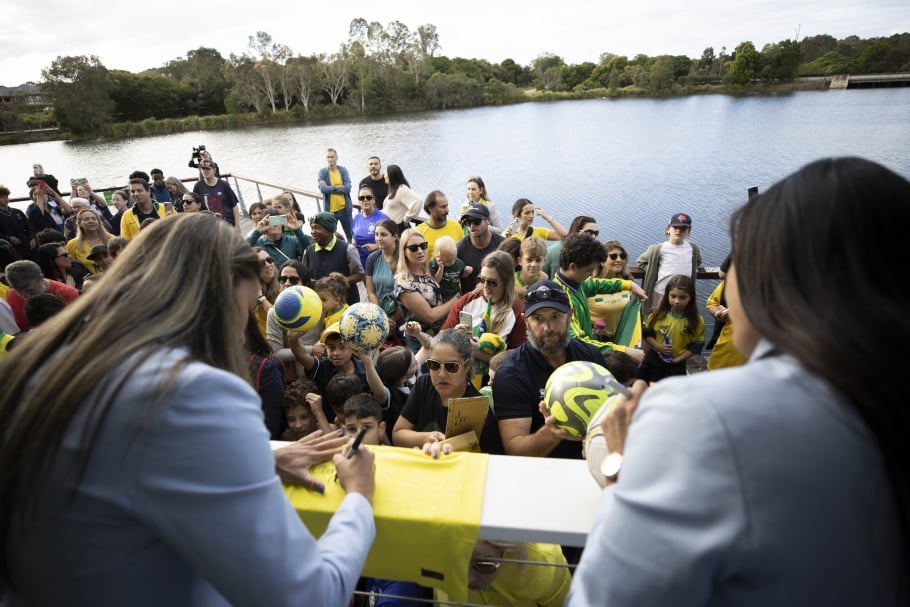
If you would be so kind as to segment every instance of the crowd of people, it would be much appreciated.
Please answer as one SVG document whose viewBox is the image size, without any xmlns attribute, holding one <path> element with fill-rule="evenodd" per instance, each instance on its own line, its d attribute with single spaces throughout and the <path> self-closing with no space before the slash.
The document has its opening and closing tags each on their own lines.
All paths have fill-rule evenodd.
<svg viewBox="0 0 910 607">
<path fill-rule="evenodd" d="M 910 511 L 910 452 L 901 438 L 910 425 L 902 404 L 910 389 L 897 367 L 897 347 L 880 349 L 876 327 L 848 331 L 840 325 L 883 300 L 882 329 L 907 335 L 906 294 L 895 277 L 899 240 L 880 236 L 910 212 L 910 183 L 882 167 L 856 158 L 820 161 L 791 176 L 734 214 L 732 255 L 721 265 L 726 278 L 704 303 L 696 299 L 695 280 L 702 261 L 688 213 L 675 213 L 664 226 L 664 239 L 636 257 L 645 279 L 633 280 L 626 248 L 591 216 L 575 216 L 566 228 L 548 211 L 521 197 L 504 227 L 481 177 L 471 176 L 457 213 L 439 189 L 418 196 L 398 167 L 371 156 L 357 189 L 333 148 L 318 176 L 323 208 L 306 218 L 291 191 L 250 206 L 251 232 L 242 235 L 238 199 L 206 150 L 198 160 L 199 179 L 191 191 L 159 170 L 133 173 L 109 203 L 83 179 L 73 179 L 68 200 L 39 163 L 27 183 L 32 202 L 25 213 L 9 206 L 9 189 L 0 185 L 0 423 L 6 430 L 1 446 L 0 542 L 6 554 L 0 578 L 13 601 L 112 600 L 128 585 L 162 577 L 146 604 L 184 601 L 192 593 L 236 601 L 284 603 L 303 592 L 316 604 L 346 604 L 372 541 L 373 455 L 338 456 L 347 436 L 364 431 L 365 443 L 416 448 L 435 458 L 450 452 L 446 424 L 449 399 L 486 395 L 490 407 L 476 446 L 486 454 L 583 459 L 582 441 L 563 430 L 541 400 L 548 377 L 567 361 L 602 364 L 632 393 L 604 418 L 606 490 L 576 576 L 538 575 L 503 565 L 506 554 L 565 567 L 580 555 L 554 546 L 479 540 L 469 567 L 473 602 L 507 605 L 669 604 L 725 600 L 732 604 L 877 598 L 876 604 L 906 604 Z M 281 495 L 279 479 L 321 490 L 307 468 L 333 455 L 348 496 L 318 546 Z M 363 295 L 389 317 L 389 339 L 372 353 L 344 341 L 338 320 Z M 272 309 L 283 290 L 310 286 L 323 304 L 321 319 L 307 332 L 287 331 Z M 423 586 L 372 578 L 359 581 L 362 589 L 414 598 L 433 597 Z M 704 310 L 718 322 L 707 373 L 685 379 L 688 360 L 706 351 Z M 876 267 L 854 264 L 845 245 L 875 253 Z M 48 586 L 42 572 L 59 562 L 64 582 Z M 853 557 L 832 565 L 835 534 Z M 62 563 L 91 538 L 83 566 Z M 769 260 L 780 253 L 804 263 L 793 271 Z M 835 466 L 825 458 L 849 447 L 849 462 Z M 270 455 L 266 438 L 294 441 Z M 224 524 L 239 531 L 227 544 L 217 536 Z M 848 288 L 861 308 L 841 305 Z M 146 557 L 130 558 L 139 544 L 149 546 Z M 877 204 L 863 205 L 859 192 L 870 192 Z"/>
</svg>

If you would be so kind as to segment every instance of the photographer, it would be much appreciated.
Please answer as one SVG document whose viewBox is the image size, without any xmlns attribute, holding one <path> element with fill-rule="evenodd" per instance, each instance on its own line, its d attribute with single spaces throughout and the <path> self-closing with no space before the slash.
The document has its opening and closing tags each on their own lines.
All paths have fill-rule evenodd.
<svg viewBox="0 0 910 607">
<path fill-rule="evenodd" d="M 205 145 L 201 145 L 193 148 L 191 159 L 188 163 L 189 168 L 199 168 L 201 161 L 205 160 L 211 163 L 214 170 L 214 176 L 219 179 L 221 176 L 219 167 L 217 163 L 213 161 L 211 153 L 207 151 Z"/>
</svg>

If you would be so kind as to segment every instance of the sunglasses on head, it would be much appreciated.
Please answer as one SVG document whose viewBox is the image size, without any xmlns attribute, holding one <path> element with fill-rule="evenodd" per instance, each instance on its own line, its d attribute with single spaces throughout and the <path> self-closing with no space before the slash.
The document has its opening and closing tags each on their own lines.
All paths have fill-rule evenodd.
<svg viewBox="0 0 910 607">
<path fill-rule="evenodd" d="M 361 201 L 365 201 L 372 200 L 375 198 L 371 195 L 367 195 L 363 196 L 358 196 L 358 200 Z"/>
<path fill-rule="evenodd" d="M 500 567 L 502 562 L 496 561 L 472 560 L 471 563 L 471 569 L 478 573 L 485 574 L 494 574 Z"/>
<path fill-rule="evenodd" d="M 625 253 L 609 253 L 608 255 L 609 259 L 614 260 L 622 259 L 623 260 L 627 259 L 627 254 Z"/>
<path fill-rule="evenodd" d="M 530 305 L 544 301 L 555 301 L 568 305 L 568 297 L 564 291 L 551 289 L 547 287 L 543 287 L 532 291 L 527 292 L 525 299 L 526 305 Z"/>
<path fill-rule="evenodd" d="M 284 284 L 289 281 L 293 285 L 298 285 L 300 281 L 300 277 L 296 276 L 280 276 L 278 280 L 280 284 Z"/>
<path fill-rule="evenodd" d="M 596 238 L 599 236 L 599 230 L 595 230 L 587 229 L 582 231 L 584 233 Z"/>
<path fill-rule="evenodd" d="M 484 285 L 488 285 L 492 288 L 496 288 L 500 285 L 500 281 L 497 279 L 488 279 L 481 276 L 477 280 L 479 284 Z"/>
<path fill-rule="evenodd" d="M 458 372 L 465 363 L 456 361 L 450 361 L 444 363 L 434 359 L 427 359 L 426 364 L 431 371 L 439 371 L 440 368 L 444 368 L 447 373 L 454 374 Z"/>
<path fill-rule="evenodd" d="M 419 244 L 412 244 L 405 247 L 409 252 L 415 253 L 419 250 L 428 250 L 428 243 L 425 241 Z"/>
</svg>

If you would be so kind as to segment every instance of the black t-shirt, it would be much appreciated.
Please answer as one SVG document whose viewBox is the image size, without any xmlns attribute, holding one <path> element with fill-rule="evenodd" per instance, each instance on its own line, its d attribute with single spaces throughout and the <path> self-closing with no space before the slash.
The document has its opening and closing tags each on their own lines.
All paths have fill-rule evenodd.
<svg viewBox="0 0 910 607">
<path fill-rule="evenodd" d="M 471 275 L 461 279 L 461 293 L 468 293 L 473 291 L 476 286 L 482 261 L 488 254 L 496 250 L 501 243 L 505 240 L 502 236 L 490 231 L 491 239 L 488 245 L 482 249 L 477 248 L 470 242 L 470 236 L 467 236 L 459 241 L 456 248 L 457 257 L 463 261 L 465 265 L 473 268 Z"/>
<path fill-rule="evenodd" d="M 215 185 L 211 186 L 207 185 L 204 180 L 197 181 L 193 189 L 194 193 L 202 195 L 208 210 L 220 215 L 233 226 L 234 218 L 233 209 L 238 202 L 237 197 L 228 183 L 222 179 L 218 179 Z"/>
<path fill-rule="evenodd" d="M 370 175 L 360 181 L 357 188 L 368 187 L 373 191 L 375 204 L 377 209 L 382 210 L 384 202 L 388 195 L 388 185 L 383 178 L 375 182 Z"/>
<path fill-rule="evenodd" d="M 414 430 L 420 432 L 429 432 L 434 431 L 445 432 L 448 413 L 428 374 L 419 376 L 400 415 L 414 425 Z M 481 450 L 485 453 L 494 454 L 504 454 L 495 416 L 488 412 L 484 425 L 480 441 Z M 463 397 L 472 397 L 481 395 L 469 382 Z"/>
<path fill-rule="evenodd" d="M 531 418 L 530 434 L 536 432 L 544 423 L 544 419 L 538 408 L 540 402 L 543 398 L 545 385 L 551 374 L 555 370 L 529 342 L 524 343 L 510 352 L 496 373 L 493 385 L 493 400 L 497 419 Z M 593 346 L 570 338 L 566 351 L 566 362 L 575 361 L 589 361 L 606 366 L 602 352 Z M 547 457 L 552 457 L 582 459 L 581 441 L 563 440 Z"/>
<path fill-rule="evenodd" d="M 147 214 L 142 212 L 137 204 L 133 206 L 131 211 L 135 214 L 137 218 L 137 222 L 140 226 L 141 230 L 141 225 L 144 220 L 151 218 L 156 220 L 160 219 L 157 210 L 159 203 L 153 203 L 151 212 Z"/>
</svg>

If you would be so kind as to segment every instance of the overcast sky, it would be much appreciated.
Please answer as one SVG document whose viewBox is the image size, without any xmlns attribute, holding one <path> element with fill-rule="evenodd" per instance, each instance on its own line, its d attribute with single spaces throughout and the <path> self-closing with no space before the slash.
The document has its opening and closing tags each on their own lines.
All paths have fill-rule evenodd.
<svg viewBox="0 0 910 607">
<path fill-rule="evenodd" d="M 106 67 L 136 72 L 159 66 L 200 46 L 215 47 L 223 56 L 246 51 L 248 36 L 264 30 L 299 54 L 332 53 L 347 39 L 350 20 L 359 17 L 384 24 L 397 19 L 413 30 L 425 23 L 436 25 L 441 45 L 440 53 L 450 57 L 484 58 L 496 64 L 508 57 L 525 66 L 543 52 L 555 53 L 570 63 L 595 62 L 603 52 L 627 55 L 684 54 L 696 59 L 708 45 L 718 52 L 724 45 L 730 53 L 740 41 L 751 40 L 758 49 L 768 42 L 817 35 L 877 37 L 910 31 L 910 2 L 906 0 L 651 0 L 580 0 L 505 2 L 470 0 L 443 2 L 424 0 L 311 2 L 295 0 L 226 0 L 222 2 L 99 0 L 83 3 L 66 0 L 0 0 L 0 85 L 12 86 L 41 79 L 41 71 L 60 55 L 97 55 Z"/>
</svg>

